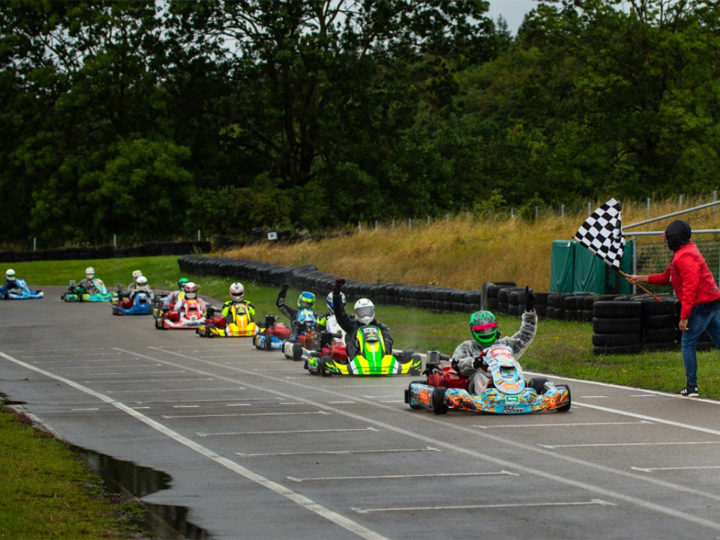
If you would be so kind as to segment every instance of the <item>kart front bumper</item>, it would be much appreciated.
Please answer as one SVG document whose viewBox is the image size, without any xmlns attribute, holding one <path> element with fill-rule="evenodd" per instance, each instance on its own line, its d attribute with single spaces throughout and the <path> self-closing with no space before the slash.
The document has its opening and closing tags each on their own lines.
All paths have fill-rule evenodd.
<svg viewBox="0 0 720 540">
<path fill-rule="evenodd" d="M 493 388 L 488 388 L 481 394 L 477 395 L 471 394 L 465 389 L 455 388 L 433 387 L 422 382 L 412 382 L 405 391 L 405 402 L 413 409 L 426 408 L 432 410 L 437 414 L 444 414 L 450 408 L 490 414 L 524 414 L 554 410 L 562 413 L 570 409 L 571 402 L 570 388 L 564 385 L 556 385 L 548 384 L 542 393 L 538 394 L 533 388 L 527 388 L 519 394 L 513 395 L 504 394 Z"/>
</svg>

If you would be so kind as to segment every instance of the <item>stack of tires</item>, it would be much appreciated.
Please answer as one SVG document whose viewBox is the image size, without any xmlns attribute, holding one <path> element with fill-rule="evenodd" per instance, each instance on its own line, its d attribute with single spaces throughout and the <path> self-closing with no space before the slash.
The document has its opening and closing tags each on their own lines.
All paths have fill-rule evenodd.
<svg viewBox="0 0 720 540">
<path fill-rule="evenodd" d="M 481 294 L 481 301 L 483 309 L 494 311 L 498 311 L 498 306 L 499 302 L 498 297 L 500 289 L 508 287 L 513 287 L 517 284 L 514 282 L 484 282 Z"/>
<path fill-rule="evenodd" d="M 593 350 L 594 354 L 635 354 L 640 352 L 641 348 L 642 318 L 642 302 L 635 300 L 598 300 L 593 303 L 593 333 L 592 338 Z"/>
<path fill-rule="evenodd" d="M 549 293 L 547 299 L 547 303 L 546 314 L 549 319 L 564 320 L 565 316 L 564 299 L 567 295 L 563 293 Z"/>
<path fill-rule="evenodd" d="M 679 303 L 676 299 L 668 297 L 659 302 L 651 297 L 641 298 L 642 312 L 642 342 L 645 350 L 652 351 L 672 350 L 677 348 L 679 339 L 678 332 Z"/>
</svg>

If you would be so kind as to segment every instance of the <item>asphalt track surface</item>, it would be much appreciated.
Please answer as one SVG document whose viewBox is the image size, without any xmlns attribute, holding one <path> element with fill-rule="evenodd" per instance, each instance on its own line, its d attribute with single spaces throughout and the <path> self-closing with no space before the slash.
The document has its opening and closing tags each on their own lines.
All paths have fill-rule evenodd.
<svg viewBox="0 0 720 540">
<path fill-rule="evenodd" d="M 476 415 L 455 410 L 444 416 L 409 409 L 402 399 L 409 377 L 363 378 L 316 378 L 278 352 L 256 351 L 248 339 L 199 338 L 193 331 L 156 331 L 151 317 L 113 317 L 107 304 L 67 304 L 59 300 L 59 289 L 49 288 L 45 300 L 0 302 L 0 390 L 72 444 L 169 473 L 172 487 L 144 497 L 146 502 L 189 507 L 188 519 L 217 539 L 463 538 L 667 538 L 720 539 L 720 403 L 624 387 L 552 378 L 556 382 L 569 382 L 574 404 L 568 413 L 509 416 Z"/>
</svg>

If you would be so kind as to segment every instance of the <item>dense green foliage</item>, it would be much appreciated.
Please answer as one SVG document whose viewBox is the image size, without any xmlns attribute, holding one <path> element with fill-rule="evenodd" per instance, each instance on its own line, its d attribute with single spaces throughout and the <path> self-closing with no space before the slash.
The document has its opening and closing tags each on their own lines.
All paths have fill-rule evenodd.
<svg viewBox="0 0 720 540">
<path fill-rule="evenodd" d="M 529 14 L 515 37 L 486 17 L 486 0 L 305 0 L 301 2 L 242 0 L 139 2 L 132 0 L 6 0 L 0 3 L 0 198 L 4 217 L 0 245 L 26 245 L 35 236 L 44 247 L 74 243 L 107 244 L 115 233 L 126 243 L 186 237 L 201 229 L 208 235 L 240 235 L 256 225 L 315 229 L 365 220 L 433 216 L 462 211 L 482 212 L 509 205 L 519 209 L 594 199 L 709 193 L 719 187 L 720 4 L 707 0 L 547 0 Z"/>
</svg>

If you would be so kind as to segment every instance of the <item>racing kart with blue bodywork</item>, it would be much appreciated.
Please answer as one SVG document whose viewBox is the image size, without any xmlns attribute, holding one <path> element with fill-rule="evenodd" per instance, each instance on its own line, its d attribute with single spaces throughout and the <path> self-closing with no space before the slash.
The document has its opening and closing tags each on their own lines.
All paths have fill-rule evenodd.
<svg viewBox="0 0 720 540">
<path fill-rule="evenodd" d="M 206 313 L 206 320 L 196 330 L 197 334 L 203 337 L 251 337 L 255 336 L 257 329 L 257 325 L 252 319 L 252 317 L 245 303 L 234 303 L 229 306 L 229 319 L 220 313 L 212 306 L 208 306 Z"/>
<path fill-rule="evenodd" d="M 291 330 L 283 323 L 278 321 L 276 315 L 265 315 L 264 325 L 256 325 L 256 330 L 253 339 L 253 344 L 257 349 L 269 351 L 272 350 L 282 350 L 285 341 L 289 339 L 291 335 Z"/>
<path fill-rule="evenodd" d="M 550 411 L 565 412 L 569 410 L 571 405 L 570 388 L 566 385 L 556 385 L 543 378 L 525 379 L 522 369 L 511 348 L 504 345 L 494 345 L 485 350 L 482 358 L 487 383 L 479 383 L 485 379 L 477 373 L 472 379 L 462 376 L 450 365 L 440 365 L 442 361 L 450 358 L 435 351 L 428 352 L 428 359 L 424 373 L 428 378 L 424 381 L 413 381 L 405 391 L 405 401 L 413 409 L 429 409 L 438 414 L 445 414 L 450 409 L 457 409 L 481 413 L 500 414 L 523 414 Z"/>
<path fill-rule="evenodd" d="M 87 292 L 83 287 L 76 285 L 75 281 L 71 280 L 67 291 L 61 295 L 61 299 L 67 302 L 108 302 L 117 297 L 117 293 L 108 291 L 103 281 L 97 277 L 92 280 L 93 286 L 93 290 Z"/>
<path fill-rule="evenodd" d="M 305 356 L 306 361 L 305 368 L 312 374 L 323 376 L 330 376 L 334 374 L 345 375 L 364 375 L 368 376 L 385 375 L 417 375 L 421 373 L 422 365 L 421 356 L 412 351 L 400 351 L 396 353 L 386 350 L 381 328 L 376 325 L 370 324 L 358 327 L 356 337 L 360 346 L 358 354 L 351 358 L 346 354 L 336 353 L 336 342 L 331 343 L 329 349 L 323 347 L 318 353 L 307 352 Z"/>
<path fill-rule="evenodd" d="M 12 289 L 7 289 L 0 285 L 0 299 L 14 300 L 33 299 L 39 299 L 44 297 L 43 291 L 39 290 L 31 290 L 23 278 L 16 278 L 16 287 Z"/>
<path fill-rule="evenodd" d="M 316 351 L 320 343 L 320 327 L 315 313 L 309 309 L 299 309 L 296 318 L 296 326 L 297 332 L 294 340 L 290 337 L 283 342 L 282 350 L 285 357 L 292 360 L 297 361 L 303 360 L 304 356 L 311 351 Z"/>
<path fill-rule="evenodd" d="M 118 296 L 112 299 L 112 311 L 113 315 L 150 315 L 153 311 L 152 301 L 149 293 L 143 290 L 135 291 L 133 298 L 124 297 L 121 291 L 118 291 Z"/>
</svg>

